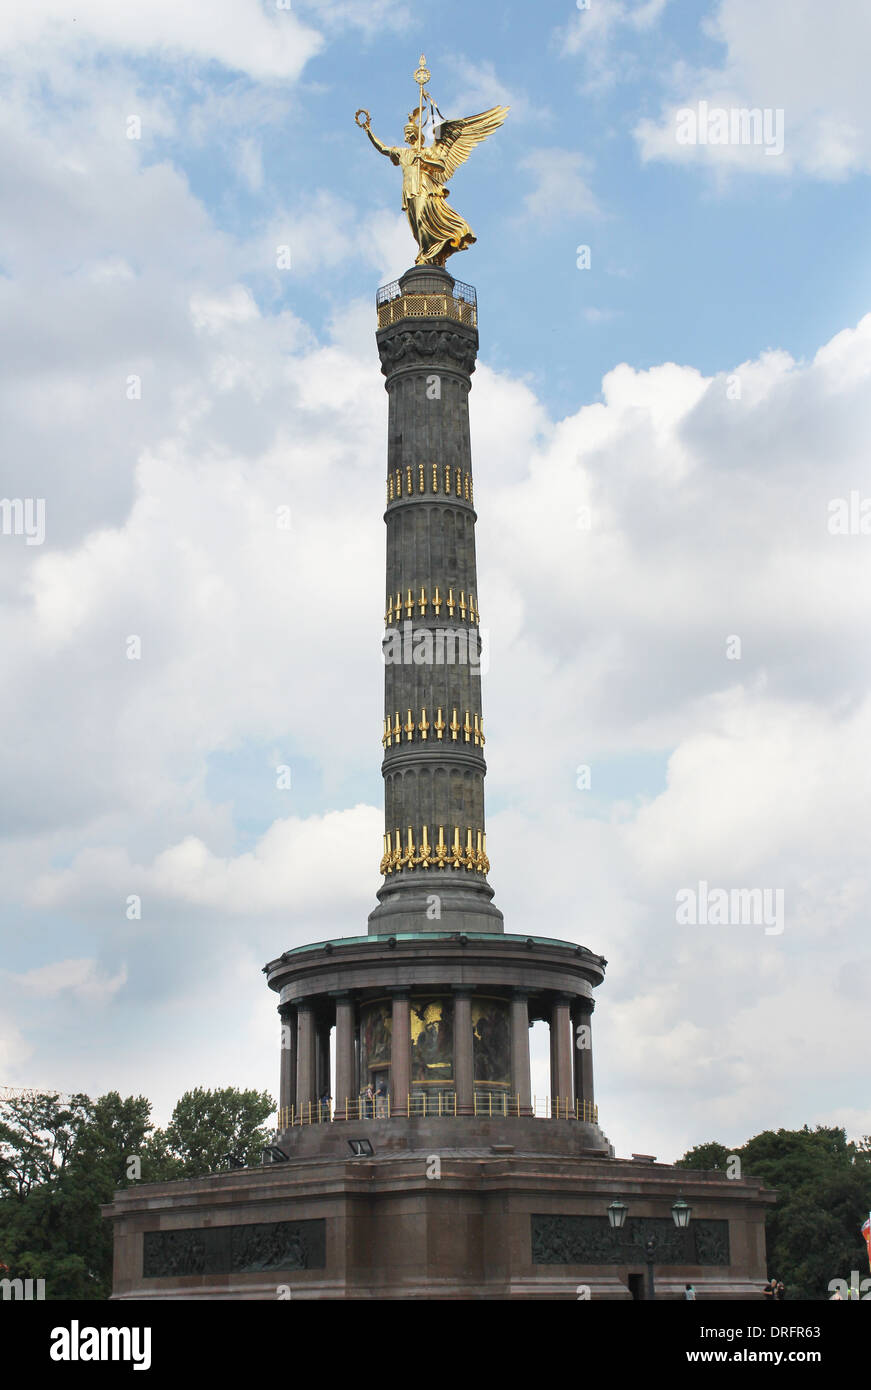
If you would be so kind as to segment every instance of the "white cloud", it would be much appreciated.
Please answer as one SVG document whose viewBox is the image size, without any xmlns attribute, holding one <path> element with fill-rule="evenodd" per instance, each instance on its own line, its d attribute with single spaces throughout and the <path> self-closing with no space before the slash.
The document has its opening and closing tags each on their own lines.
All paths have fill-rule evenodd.
<svg viewBox="0 0 871 1390">
<path fill-rule="evenodd" d="M 550 118 L 550 112 L 538 103 L 534 103 L 520 90 L 507 86 L 497 75 L 493 62 L 487 60 L 477 63 L 461 56 L 452 64 L 450 75 L 453 85 L 450 106 L 444 100 L 440 108 L 447 119 L 476 114 L 497 105 L 505 105 L 511 108 L 507 120 L 514 124 L 530 120 L 545 121 Z"/>
<path fill-rule="evenodd" d="M 2 399 L 14 490 L 47 497 L 47 544 L 30 551 L 0 543 L 3 743 L 0 869 L 8 911 L 4 997 L 7 1078 L 73 1089 L 146 1089 L 162 1101 L 197 1081 L 273 1082 L 274 1006 L 258 972 L 264 960 L 307 940 L 364 933 L 378 881 L 385 395 L 376 357 L 372 302 L 344 299 L 320 337 L 300 316 L 293 269 L 272 306 L 248 287 L 255 268 L 274 276 L 274 243 L 287 237 L 306 275 L 353 260 L 390 278 L 409 263 L 405 219 L 383 210 L 359 228 L 349 202 L 326 193 L 291 199 L 246 243 L 220 232 L 171 164 L 150 164 L 85 106 L 60 153 L 27 107 L 10 105 L 3 224 L 8 274 L 0 283 L 12 356 Z M 854 1078 L 861 1122 L 862 1063 L 842 1041 L 859 1035 L 870 966 L 861 944 L 871 902 L 864 865 L 869 741 L 867 622 L 869 538 L 827 533 L 828 500 L 869 488 L 871 316 L 837 334 L 807 363 L 776 350 L 734 367 L 741 398 L 690 365 L 614 366 L 597 402 L 555 421 L 527 383 L 488 367 L 486 338 L 471 400 L 482 618 L 493 639 L 486 689 L 492 878 L 508 929 L 580 940 L 611 959 L 594 1020 L 603 1125 L 619 1145 L 673 1154 L 713 1133 L 735 1143 L 758 1127 L 829 1117 L 831 1068 Z M 701 878 L 731 886 L 783 885 L 788 909 L 784 935 L 690 933 L 674 924 L 675 888 Z M 569 189 L 577 217 L 597 211 L 581 156 L 541 150 L 531 157 L 533 215 Z M 801 1018 L 826 1032 L 814 1071 L 799 1065 Z M 293 789 L 283 801 L 274 787 L 277 761 L 293 767 Z M 142 375 L 142 401 L 124 398 L 128 373 Z M 742 636 L 741 661 L 726 658 L 727 635 Z M 575 786 L 580 763 L 593 768 L 589 794 Z M 128 635 L 142 637 L 141 659 L 127 660 Z M 129 895 L 142 897 L 142 919 L 126 917 Z M 60 237 L 50 218 L 58 205 L 67 210 Z M 290 529 L 275 525 L 280 506 L 290 507 Z"/>
<path fill-rule="evenodd" d="M 867 75 L 866 55 L 871 41 L 871 12 L 849 0 L 831 0 L 823 14 L 815 0 L 773 0 L 761 6 L 753 0 L 720 0 L 704 27 L 708 36 L 725 46 L 721 65 L 694 70 L 680 63 L 669 75 L 670 94 L 657 121 L 641 120 L 635 131 L 643 159 L 699 164 L 717 170 L 747 170 L 770 175 L 795 173 L 826 180 L 839 180 L 871 169 L 871 122 L 866 95 Z M 681 107 L 697 109 L 702 100 L 711 107 L 783 111 L 785 140 L 783 155 L 768 158 L 762 146 L 738 143 L 697 145 L 677 143 L 676 118 Z"/>
<path fill-rule="evenodd" d="M 572 216 L 578 218 L 601 217 L 601 210 L 589 182 L 593 167 L 592 161 L 582 154 L 562 149 L 538 149 L 532 151 L 519 161 L 519 167 L 532 175 L 534 183 L 531 191 L 523 196 L 526 215 L 538 221 L 552 222 L 557 208 L 561 217 Z"/>
<path fill-rule="evenodd" d="M 74 16 L 65 0 L 33 0 L 26 5 L 6 6 L 0 15 L 0 51 L 18 55 L 23 50 L 50 56 L 54 49 L 90 58 L 95 49 L 173 58 L 190 57 L 203 62 L 213 61 L 260 79 L 297 79 L 307 61 L 321 49 L 322 41 L 316 31 L 300 22 L 294 8 L 268 10 L 255 0 L 190 0 L 180 5 L 174 0 L 150 0 L 150 4 L 115 5 L 99 0 L 77 0 Z"/>
<path fill-rule="evenodd" d="M 71 959 L 56 962 L 32 969 L 22 974 L 10 976 L 10 983 L 24 994 L 48 1000 L 62 994 L 73 999 L 93 1006 L 108 1002 L 121 990 L 127 979 L 127 969 L 123 967 L 113 976 L 108 976 L 93 959 Z"/>
<path fill-rule="evenodd" d="M 218 911 L 222 917 L 285 915 L 288 910 L 301 914 L 350 909 L 362 883 L 371 878 L 382 832 L 382 814 L 375 808 L 360 806 L 350 810 L 302 819 L 294 817 L 273 822 L 251 852 L 240 855 L 215 855 L 200 837 L 192 836 L 159 852 L 150 866 L 131 863 L 125 851 L 116 849 L 82 851 L 67 870 L 47 875 L 33 885 L 33 901 L 42 906 L 98 904 L 110 910 L 124 903 L 134 884 L 152 916 L 165 904 L 202 907 Z M 44 979 L 60 980 L 68 965 L 86 966 L 93 962 L 66 962 L 30 973 L 37 988 Z"/>
<path fill-rule="evenodd" d="M 632 80 L 638 69 L 638 63 L 625 49 L 626 40 L 636 34 L 646 34 L 657 24 L 669 0 L 636 0 L 632 4 L 619 0 L 592 0 L 586 7 L 578 5 L 569 25 L 556 29 L 554 37 L 562 56 L 578 56 L 582 63 L 585 91 L 595 93 L 605 91 L 620 81 Z"/>
</svg>

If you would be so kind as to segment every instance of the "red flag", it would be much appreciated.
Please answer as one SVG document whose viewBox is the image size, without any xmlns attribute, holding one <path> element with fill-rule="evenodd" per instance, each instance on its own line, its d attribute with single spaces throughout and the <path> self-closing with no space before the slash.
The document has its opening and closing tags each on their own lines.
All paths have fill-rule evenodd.
<svg viewBox="0 0 871 1390">
<path fill-rule="evenodd" d="M 869 1265 L 871 1269 L 871 1216 L 867 1219 L 861 1229 L 862 1236 L 864 1237 L 868 1251 Z"/>
</svg>

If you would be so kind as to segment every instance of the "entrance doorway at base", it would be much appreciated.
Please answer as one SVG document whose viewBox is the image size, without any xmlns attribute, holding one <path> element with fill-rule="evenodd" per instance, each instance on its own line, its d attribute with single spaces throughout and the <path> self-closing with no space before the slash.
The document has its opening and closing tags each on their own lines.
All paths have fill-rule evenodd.
<svg viewBox="0 0 871 1390">
<path fill-rule="evenodd" d="M 633 1300 L 642 1301 L 645 1299 L 644 1275 L 640 1273 L 628 1274 L 628 1286 Z"/>
</svg>

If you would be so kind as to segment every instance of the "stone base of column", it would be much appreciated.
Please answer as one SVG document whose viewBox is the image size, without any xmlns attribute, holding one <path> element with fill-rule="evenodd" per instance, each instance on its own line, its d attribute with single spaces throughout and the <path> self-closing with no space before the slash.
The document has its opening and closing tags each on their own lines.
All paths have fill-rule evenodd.
<svg viewBox="0 0 871 1390">
<path fill-rule="evenodd" d="M 377 893 L 379 904 L 368 917 L 368 935 L 417 934 L 427 932 L 468 933 L 504 933 L 503 913 L 490 902 L 495 892 L 484 880 L 473 881 L 471 875 L 464 877 L 463 871 L 439 871 L 395 876 L 387 881 Z"/>
</svg>

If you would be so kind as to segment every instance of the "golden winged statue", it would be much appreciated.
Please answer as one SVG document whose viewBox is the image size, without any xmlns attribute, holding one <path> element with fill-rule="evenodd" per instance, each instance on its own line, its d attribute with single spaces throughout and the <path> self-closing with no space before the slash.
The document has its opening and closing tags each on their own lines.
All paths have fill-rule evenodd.
<svg viewBox="0 0 871 1390">
<path fill-rule="evenodd" d="M 420 89 L 419 110 L 411 112 L 404 128 L 405 146 L 387 146 L 371 131 L 369 111 L 357 110 L 354 121 L 364 130 L 376 150 L 401 167 L 403 172 L 402 204 L 419 250 L 415 264 L 444 266 L 447 257 L 473 244 L 477 240 L 466 220 L 448 204 L 449 189 L 445 186 L 474 148 L 504 123 L 509 107 L 495 106 L 477 115 L 434 124 L 433 101 L 424 87 L 430 76 L 425 66 L 425 57 L 421 55 L 420 67 L 414 75 Z M 424 140 L 424 101 L 429 102 L 434 138 L 428 147 Z"/>
</svg>

